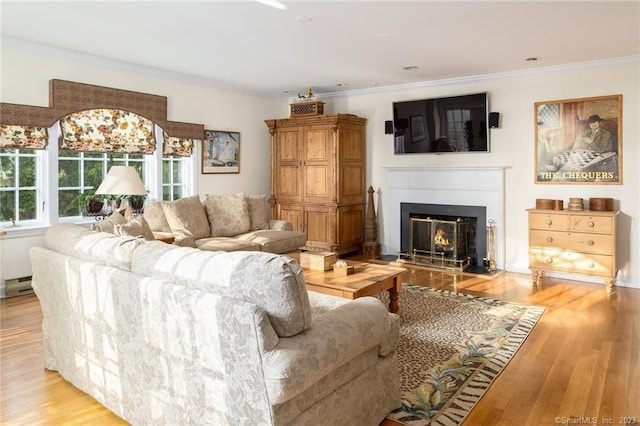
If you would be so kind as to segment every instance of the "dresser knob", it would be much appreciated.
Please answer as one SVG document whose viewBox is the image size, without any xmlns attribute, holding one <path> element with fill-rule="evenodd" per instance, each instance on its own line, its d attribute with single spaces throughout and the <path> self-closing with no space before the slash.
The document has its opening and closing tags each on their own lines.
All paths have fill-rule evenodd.
<svg viewBox="0 0 640 426">
<path fill-rule="evenodd" d="M 553 263 L 553 258 L 548 258 L 546 262 L 550 264 Z"/>
<path fill-rule="evenodd" d="M 590 221 L 587 223 L 588 228 L 589 227 L 594 227 L 594 222 Z"/>
<path fill-rule="evenodd" d="M 549 236 L 549 237 L 546 238 L 546 241 L 550 243 L 553 242 L 553 238 Z"/>
<path fill-rule="evenodd" d="M 589 266 L 589 268 L 594 268 L 595 266 L 595 264 L 594 263 L 590 263 Z"/>
<path fill-rule="evenodd" d="M 546 219 L 545 224 L 547 225 L 551 225 L 552 223 L 551 219 Z"/>
<path fill-rule="evenodd" d="M 592 246 L 595 244 L 593 240 L 588 240 L 587 243 L 587 245 Z"/>
</svg>

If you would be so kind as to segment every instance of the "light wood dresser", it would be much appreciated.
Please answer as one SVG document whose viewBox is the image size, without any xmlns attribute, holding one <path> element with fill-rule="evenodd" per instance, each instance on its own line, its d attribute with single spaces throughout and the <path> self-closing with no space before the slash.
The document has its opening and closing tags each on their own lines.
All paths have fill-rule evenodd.
<svg viewBox="0 0 640 426">
<path fill-rule="evenodd" d="M 617 274 L 616 251 L 616 235 L 618 211 L 594 211 L 550 210 L 528 209 L 529 219 L 529 265 L 535 285 L 539 284 L 544 272 L 554 271 L 603 277 L 607 292 L 611 292 Z"/>
</svg>

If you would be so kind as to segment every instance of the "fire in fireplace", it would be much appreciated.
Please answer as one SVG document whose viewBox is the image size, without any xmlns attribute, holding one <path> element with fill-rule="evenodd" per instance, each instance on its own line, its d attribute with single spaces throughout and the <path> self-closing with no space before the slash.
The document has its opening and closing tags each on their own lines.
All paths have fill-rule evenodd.
<svg viewBox="0 0 640 426">
<path fill-rule="evenodd" d="M 398 260 L 413 263 L 461 271 L 485 269 L 483 263 L 486 251 L 486 232 L 478 232 L 478 225 L 482 227 L 486 220 L 486 208 L 481 206 L 433 205 L 434 204 L 401 203 L 401 250 L 398 254 Z"/>
<path fill-rule="evenodd" d="M 469 218 L 457 218 L 453 220 L 436 219 L 426 215 L 418 214 L 411 214 L 409 220 L 409 247 L 407 253 L 401 257 L 417 263 L 458 270 L 466 270 L 472 262 L 469 256 Z"/>
</svg>

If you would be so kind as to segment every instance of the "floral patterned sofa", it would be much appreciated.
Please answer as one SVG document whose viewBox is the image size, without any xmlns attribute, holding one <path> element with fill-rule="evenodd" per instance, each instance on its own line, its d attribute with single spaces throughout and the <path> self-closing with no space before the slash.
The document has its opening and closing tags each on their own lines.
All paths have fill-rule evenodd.
<svg viewBox="0 0 640 426">
<path fill-rule="evenodd" d="M 378 425 L 389 412 L 401 405 L 396 354 L 399 321 L 379 300 L 369 297 L 349 300 L 307 291 L 300 266 L 289 257 L 256 251 L 212 252 L 101 232 L 93 232 L 74 224 L 57 224 L 45 234 L 45 247 L 32 247 L 33 286 L 43 311 L 43 340 L 46 369 L 53 370 L 131 424 L 294 425 Z"/>
<path fill-rule="evenodd" d="M 144 217 L 155 234 L 174 235 L 176 245 L 192 247 L 212 251 L 265 251 L 273 253 L 287 253 L 298 249 L 306 244 L 306 234 L 294 230 L 289 222 L 278 220 L 269 220 L 265 195 L 249 195 L 240 193 L 232 195 L 206 195 L 202 201 L 198 195 L 167 202 L 153 202 L 144 207 Z"/>
</svg>

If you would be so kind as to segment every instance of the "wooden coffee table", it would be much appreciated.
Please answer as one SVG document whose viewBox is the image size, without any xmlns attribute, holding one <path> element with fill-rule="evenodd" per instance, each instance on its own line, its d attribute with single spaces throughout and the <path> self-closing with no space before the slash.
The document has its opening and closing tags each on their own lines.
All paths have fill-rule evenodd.
<svg viewBox="0 0 640 426">
<path fill-rule="evenodd" d="M 354 273 L 342 276 L 335 273 L 331 270 L 327 271 L 319 271 L 308 269 L 303 269 L 306 285 L 309 290 L 350 299 L 366 296 L 374 296 L 388 290 L 390 299 L 389 306 L 390 312 L 396 313 L 399 309 L 399 294 L 401 290 L 401 276 L 407 269 L 398 267 L 347 260 L 347 264 L 354 266 Z M 297 261 L 299 261 L 299 254 L 288 254 Z"/>
</svg>

